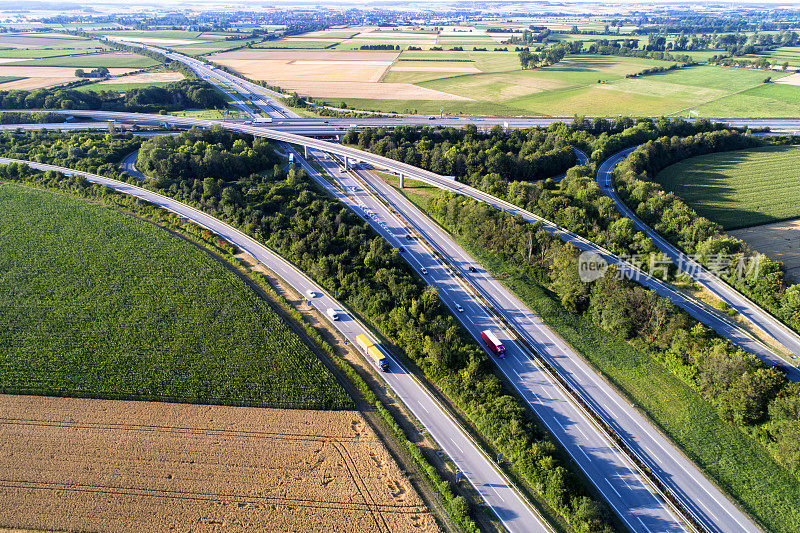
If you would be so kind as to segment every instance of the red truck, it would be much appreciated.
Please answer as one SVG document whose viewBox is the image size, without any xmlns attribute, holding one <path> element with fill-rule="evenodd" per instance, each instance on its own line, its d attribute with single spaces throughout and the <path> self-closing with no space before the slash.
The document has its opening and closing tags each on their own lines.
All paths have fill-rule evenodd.
<svg viewBox="0 0 800 533">
<path fill-rule="evenodd" d="M 505 348 L 494 333 L 490 330 L 485 330 L 481 332 L 482 339 L 495 355 L 500 358 L 503 358 L 505 353 Z"/>
</svg>

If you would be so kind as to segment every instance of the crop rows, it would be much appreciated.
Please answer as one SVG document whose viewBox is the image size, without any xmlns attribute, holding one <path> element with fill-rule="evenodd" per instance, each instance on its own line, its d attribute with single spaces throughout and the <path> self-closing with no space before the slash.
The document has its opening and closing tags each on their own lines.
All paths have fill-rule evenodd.
<svg viewBox="0 0 800 533">
<path fill-rule="evenodd" d="M 320 362 L 276 314 L 232 273 L 200 250 L 154 226 L 80 200 L 12 185 L 0 185 L 0 304 L 0 392 L 73 396 L 143 399 L 297 408 L 351 408 L 351 401 Z"/>
</svg>

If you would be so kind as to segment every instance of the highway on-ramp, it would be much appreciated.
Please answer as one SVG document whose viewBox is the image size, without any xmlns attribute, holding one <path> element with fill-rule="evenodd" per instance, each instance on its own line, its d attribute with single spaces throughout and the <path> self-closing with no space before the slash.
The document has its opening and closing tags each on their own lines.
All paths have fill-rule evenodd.
<svg viewBox="0 0 800 533">
<path fill-rule="evenodd" d="M 380 375 L 423 425 L 509 531 L 519 532 L 538 531 L 553 531 L 549 525 L 515 488 L 493 462 L 460 426 L 442 405 L 399 363 L 387 352 L 390 362 L 389 371 Z M 252 256 L 287 282 L 325 316 L 328 308 L 344 311 L 344 307 L 322 288 L 288 262 L 264 246 L 235 228 L 197 209 L 152 191 L 110 178 L 71 169 L 34 162 L 0 158 L 0 164 L 18 162 L 43 171 L 51 170 L 64 173 L 84 176 L 89 181 L 144 200 L 180 215 L 213 232 Z M 340 320 L 330 322 L 354 346 L 357 334 L 365 334 L 377 344 L 377 340 L 362 323 L 346 312 L 340 312 Z"/>
<path fill-rule="evenodd" d="M 632 220 L 636 228 L 652 239 L 658 248 L 672 260 L 675 265 L 688 274 L 697 282 L 724 301 L 753 324 L 787 348 L 795 357 L 800 356 L 800 336 L 763 309 L 673 245 L 638 217 L 620 198 L 613 183 L 613 172 L 617 165 L 635 149 L 634 147 L 617 153 L 602 163 L 597 172 L 597 180 L 603 192 L 613 200 L 622 214 Z M 769 350 L 761 350 L 755 354 L 769 363 L 781 368 L 792 381 L 800 382 L 800 369 Z"/>
</svg>

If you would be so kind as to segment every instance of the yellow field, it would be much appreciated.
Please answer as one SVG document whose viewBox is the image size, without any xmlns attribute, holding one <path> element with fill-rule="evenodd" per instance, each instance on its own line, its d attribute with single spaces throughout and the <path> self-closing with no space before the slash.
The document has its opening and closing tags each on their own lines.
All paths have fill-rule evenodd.
<svg viewBox="0 0 800 533">
<path fill-rule="evenodd" d="M 131 83 L 143 83 L 166 82 L 179 81 L 184 79 L 184 75 L 177 72 L 160 72 L 148 73 L 147 72 L 109 79 L 99 82 L 98 85 L 108 84 Z"/>
<path fill-rule="evenodd" d="M 123 401 L 0 395 L 0 502 L 0 528 L 83 531 L 309 531 L 412 532 L 439 531 L 434 518 L 376 436 L 357 412 L 270 409 Z"/>
</svg>

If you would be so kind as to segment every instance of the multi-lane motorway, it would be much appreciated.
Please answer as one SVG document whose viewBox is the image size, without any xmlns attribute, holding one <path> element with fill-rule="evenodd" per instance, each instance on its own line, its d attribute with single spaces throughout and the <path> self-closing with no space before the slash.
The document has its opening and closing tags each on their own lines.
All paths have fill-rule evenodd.
<svg viewBox="0 0 800 533">
<path fill-rule="evenodd" d="M 536 345 L 551 344 L 558 347 L 563 357 L 580 359 L 503 287 L 481 268 L 472 275 L 467 267 L 478 265 L 459 249 L 460 259 L 457 263 L 440 260 L 436 254 L 442 244 L 448 247 L 447 253 L 457 246 L 447 236 L 418 211 L 410 218 L 405 204 L 394 199 L 394 205 L 402 209 L 402 218 L 394 215 L 378 197 L 393 190 L 367 171 L 342 172 L 339 164 L 326 154 L 312 151 L 312 155 L 338 183 L 338 188 L 321 176 L 295 152 L 295 158 L 318 183 L 360 215 L 391 244 L 400 249 L 407 260 L 427 282 L 436 288 L 441 299 L 476 340 L 481 343 L 481 331 L 491 329 L 497 333 L 506 348 L 506 356 L 502 359 L 493 358 L 496 364 L 536 414 L 565 448 L 586 475 L 632 531 L 683 531 L 685 527 L 677 513 L 648 482 L 636 467 L 563 387 L 516 337 L 515 331 L 508 331 L 495 313 L 498 309 L 503 316 L 512 316 L 518 331 L 523 331 L 527 341 Z M 502 291 L 488 295 L 489 308 L 462 277 L 468 275 L 501 287 Z M 364 178 L 371 180 L 373 185 L 383 185 L 384 189 L 374 195 L 363 183 Z"/>
<path fill-rule="evenodd" d="M 510 532 L 552 531 L 551 527 L 526 500 L 479 446 L 422 384 L 387 352 L 391 361 L 389 371 L 381 374 L 386 382 L 428 431 Z M 164 208 L 205 227 L 254 257 L 306 297 L 313 306 L 325 316 L 328 308 L 339 311 L 340 319 L 330 323 L 354 346 L 357 334 L 364 334 L 378 344 L 377 340 L 360 321 L 344 311 L 344 307 L 321 287 L 284 259 L 256 241 L 233 227 L 188 205 L 146 189 L 101 176 L 36 162 L 22 161 L 33 168 L 85 176 L 89 182 L 105 185 L 114 190 L 137 197 Z M 0 165 L 21 161 L 0 157 Z"/>
</svg>

